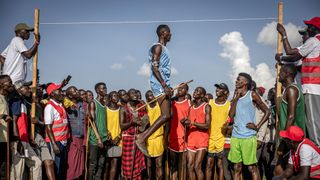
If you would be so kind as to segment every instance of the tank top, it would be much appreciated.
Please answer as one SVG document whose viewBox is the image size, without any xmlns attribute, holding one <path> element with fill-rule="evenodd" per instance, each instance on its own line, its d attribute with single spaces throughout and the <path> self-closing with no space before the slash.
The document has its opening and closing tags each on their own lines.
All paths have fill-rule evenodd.
<svg viewBox="0 0 320 180">
<path fill-rule="evenodd" d="M 179 122 L 183 119 L 188 117 L 188 114 L 191 104 L 189 99 L 185 99 L 185 100 L 180 102 L 176 101 L 173 101 L 172 104 L 172 110 L 173 115 L 170 122 L 170 129 L 169 138 L 169 142 L 171 142 L 177 139 L 184 138 L 184 128 L 182 124 Z"/>
<path fill-rule="evenodd" d="M 252 91 L 248 91 L 243 97 L 240 97 L 237 103 L 236 108 L 236 113 L 234 119 L 234 125 L 232 133 L 232 137 L 241 138 L 249 138 L 256 135 L 256 131 L 248 128 L 245 126 L 249 123 L 253 123 L 256 124 L 255 111 L 256 111 L 254 105 L 252 101 Z"/>
<path fill-rule="evenodd" d="M 280 130 L 285 130 L 287 120 L 288 104 L 284 99 L 283 96 L 288 88 L 291 86 L 297 88 L 299 93 L 297 101 L 296 112 L 296 116 L 294 124 L 298 126 L 306 133 L 305 116 L 305 109 L 304 98 L 300 85 L 296 84 L 292 84 L 288 86 L 283 92 L 280 105 L 280 119 L 279 126 Z"/>
<path fill-rule="evenodd" d="M 166 84 L 170 87 L 171 87 L 170 83 L 171 67 L 171 62 L 170 55 L 169 51 L 166 46 L 163 46 L 162 44 L 158 43 L 154 43 L 154 45 L 150 48 L 149 53 L 149 58 L 148 56 L 150 66 L 151 68 L 152 59 L 153 55 L 152 50 L 155 45 L 160 45 L 162 46 L 162 51 L 160 57 L 159 65 L 159 69 L 161 76 Z M 159 81 L 156 78 L 153 73 L 151 73 L 150 78 L 150 83 L 152 84 L 156 84 L 161 85 Z"/>
<path fill-rule="evenodd" d="M 217 104 L 216 105 L 215 100 L 210 100 L 209 103 L 211 107 L 211 119 L 210 136 L 210 140 L 216 140 L 222 138 L 224 138 L 224 136 L 221 132 L 221 129 L 227 120 L 230 107 L 230 103 L 231 102 L 227 101 L 223 104 Z"/>
<path fill-rule="evenodd" d="M 161 114 L 161 110 L 159 105 L 157 102 L 155 107 L 153 107 L 153 108 L 148 105 L 147 108 L 147 110 L 149 118 L 150 126 L 156 121 Z M 148 139 L 149 140 L 151 140 L 156 138 L 160 136 L 163 136 L 164 132 L 164 126 L 162 126 L 154 132 Z"/>
<path fill-rule="evenodd" d="M 107 107 L 106 109 L 107 119 L 106 117 L 107 124 L 107 128 L 111 135 L 112 140 L 113 140 L 120 135 L 121 135 L 120 120 L 120 108 L 116 109 L 118 110 L 113 110 Z"/>
<path fill-rule="evenodd" d="M 95 115 L 96 117 L 95 122 L 97 130 L 100 136 L 102 142 L 104 142 L 107 140 L 108 136 L 108 134 L 106 122 L 106 113 L 105 106 L 100 103 L 100 102 L 95 99 L 94 98 L 95 108 Z M 90 144 L 95 145 L 97 145 L 97 139 L 94 133 L 94 132 L 90 126 L 89 131 L 89 140 Z"/>
<path fill-rule="evenodd" d="M 188 146 L 206 147 L 208 146 L 209 134 L 208 130 L 202 130 L 192 125 L 188 131 Z M 191 107 L 190 112 L 190 120 L 191 122 L 195 122 L 203 124 L 205 123 L 205 117 L 206 113 L 205 112 L 205 108 L 208 103 L 204 103 L 197 107 L 196 108 L 193 106 Z"/>
</svg>

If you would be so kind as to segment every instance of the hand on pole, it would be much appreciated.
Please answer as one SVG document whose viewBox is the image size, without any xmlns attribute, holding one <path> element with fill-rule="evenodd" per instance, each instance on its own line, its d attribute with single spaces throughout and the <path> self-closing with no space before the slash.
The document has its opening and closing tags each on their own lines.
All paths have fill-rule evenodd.
<svg viewBox="0 0 320 180">
<path fill-rule="evenodd" d="M 279 23 L 277 25 L 277 31 L 283 36 L 281 37 L 286 36 L 286 31 L 283 25 Z"/>
<path fill-rule="evenodd" d="M 40 43 L 40 33 L 34 33 L 35 42 L 38 46 Z"/>
</svg>

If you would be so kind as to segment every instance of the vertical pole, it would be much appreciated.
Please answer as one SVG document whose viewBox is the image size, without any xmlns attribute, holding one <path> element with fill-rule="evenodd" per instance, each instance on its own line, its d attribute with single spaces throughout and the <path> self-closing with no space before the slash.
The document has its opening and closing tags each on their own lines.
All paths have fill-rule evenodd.
<svg viewBox="0 0 320 180">
<path fill-rule="evenodd" d="M 278 136 L 279 130 L 279 121 L 280 107 L 281 89 L 281 84 L 279 81 L 279 77 L 281 66 L 278 62 L 276 66 L 277 70 L 276 87 L 276 137 L 280 137 Z M 278 22 L 279 24 L 283 24 L 283 4 L 284 3 L 280 2 L 278 4 Z M 280 33 L 278 33 L 277 44 L 277 53 L 282 53 L 283 49 L 282 42 L 282 37 Z M 276 141 L 276 147 L 278 147 L 279 143 L 280 142 Z"/>
<path fill-rule="evenodd" d="M 33 79 L 32 86 L 32 100 L 31 113 L 31 117 L 34 118 L 35 118 L 36 112 L 36 101 L 35 103 L 36 97 L 37 83 L 37 65 L 38 57 L 38 53 L 37 51 L 33 58 L 33 72 L 32 81 Z M 37 35 L 39 32 L 39 9 L 35 9 L 34 16 L 34 33 Z M 35 124 L 32 123 L 31 126 L 31 132 L 32 140 L 34 140 L 35 136 Z"/>
</svg>

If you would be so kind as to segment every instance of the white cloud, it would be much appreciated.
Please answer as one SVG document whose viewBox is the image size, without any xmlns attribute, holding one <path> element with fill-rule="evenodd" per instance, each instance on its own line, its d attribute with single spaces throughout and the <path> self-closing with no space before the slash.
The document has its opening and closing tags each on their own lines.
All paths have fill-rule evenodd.
<svg viewBox="0 0 320 180">
<path fill-rule="evenodd" d="M 137 72 L 138 75 L 149 77 L 151 73 L 151 71 L 150 66 L 146 63 L 144 63 Z M 178 75 L 178 71 L 175 67 L 171 67 L 171 75 L 173 76 Z"/>
<path fill-rule="evenodd" d="M 136 60 L 136 58 L 132 57 L 134 56 L 128 55 L 124 57 L 125 60 L 131 62 L 135 62 Z"/>
<path fill-rule="evenodd" d="M 118 70 L 123 69 L 123 65 L 120 63 L 115 63 L 111 65 L 110 68 L 110 69 L 114 70 Z"/>
<path fill-rule="evenodd" d="M 140 68 L 137 73 L 138 75 L 145 76 L 149 77 L 149 76 L 151 72 L 149 65 L 146 63 L 144 63 Z"/>
<path fill-rule="evenodd" d="M 242 36 L 240 32 L 231 32 L 224 35 L 220 38 L 219 43 L 223 47 L 223 51 L 220 55 L 221 57 L 230 61 L 232 70 L 230 76 L 232 82 L 235 82 L 236 77 L 240 72 L 244 72 L 249 73 L 256 82 L 258 86 L 264 86 L 267 90 L 274 86 L 275 79 L 273 74 L 267 64 L 263 63 L 259 64 L 255 68 L 251 66 L 250 61 L 249 49 L 243 41 Z"/>
<path fill-rule="evenodd" d="M 172 67 L 171 70 L 171 75 L 176 76 L 174 75 L 178 75 L 178 70 L 176 68 Z"/>
<path fill-rule="evenodd" d="M 277 23 L 278 22 L 273 21 L 273 22 L 266 24 L 262 29 L 258 35 L 257 40 L 258 43 L 260 43 L 271 46 L 274 48 L 277 47 L 277 41 L 278 33 L 276 29 Z M 298 46 L 302 43 L 302 39 L 300 33 L 299 35 L 298 30 L 302 29 L 302 27 L 297 26 L 291 23 L 287 23 L 289 24 L 284 25 L 290 45 L 293 47 L 297 47 Z"/>
</svg>

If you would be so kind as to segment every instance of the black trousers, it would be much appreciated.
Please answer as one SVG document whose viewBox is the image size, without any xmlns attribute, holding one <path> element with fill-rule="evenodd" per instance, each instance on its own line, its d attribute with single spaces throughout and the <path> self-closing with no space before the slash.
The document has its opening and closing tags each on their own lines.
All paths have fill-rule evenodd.
<svg viewBox="0 0 320 180">
<path fill-rule="evenodd" d="M 93 145 L 89 144 L 88 151 L 88 176 L 87 176 L 89 180 L 98 180 L 102 179 L 102 171 L 103 173 L 106 158 L 106 154 L 105 150 L 100 148 L 96 145 Z"/>
</svg>

